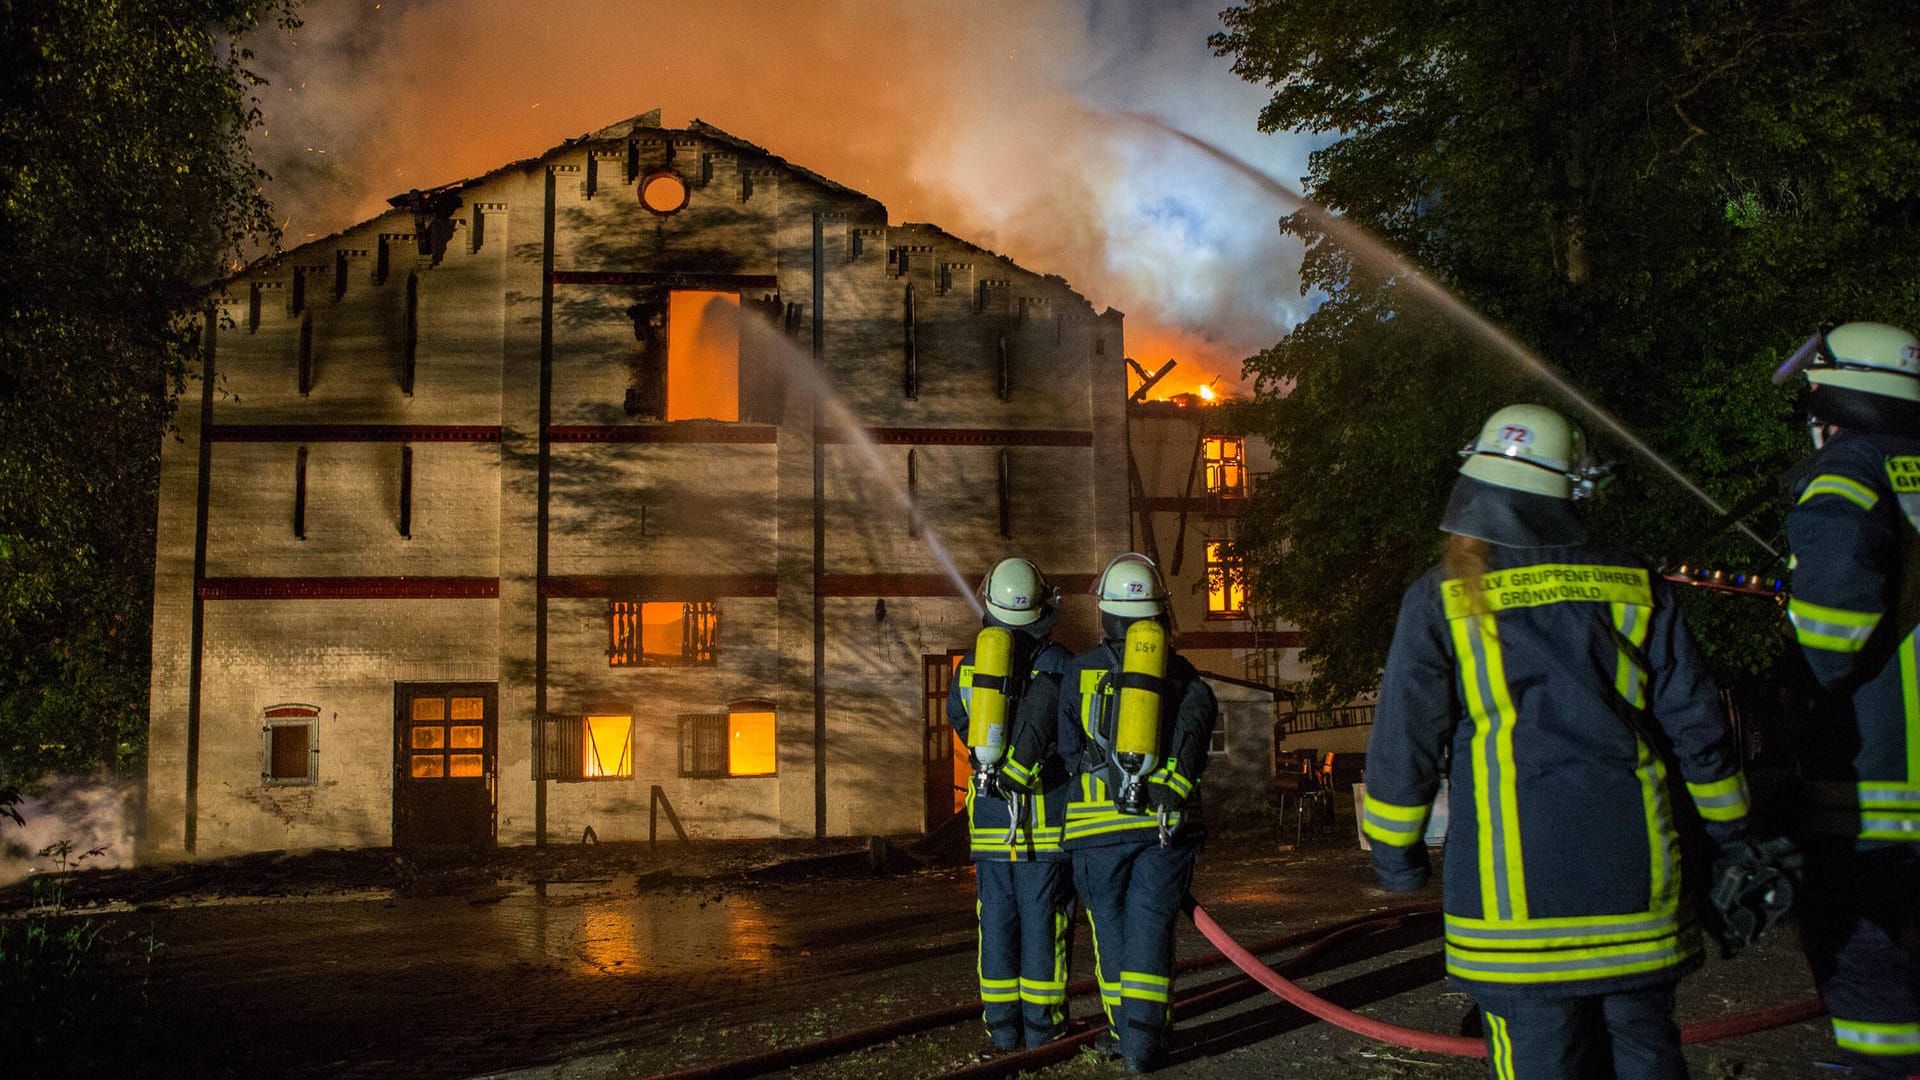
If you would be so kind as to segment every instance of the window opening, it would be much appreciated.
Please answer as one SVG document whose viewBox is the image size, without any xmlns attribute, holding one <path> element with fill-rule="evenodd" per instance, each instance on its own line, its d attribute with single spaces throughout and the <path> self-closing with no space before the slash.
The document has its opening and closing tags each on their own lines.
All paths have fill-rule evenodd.
<svg viewBox="0 0 1920 1080">
<path fill-rule="evenodd" d="M 705 666 L 715 663 L 715 638 L 717 627 L 717 602 L 711 601 L 612 601 L 610 605 L 610 666 Z"/>
<path fill-rule="evenodd" d="M 417 697 L 411 703 L 407 735 L 408 775 L 416 779 L 477 778 L 485 775 L 485 699 L 477 696 Z"/>
<path fill-rule="evenodd" d="M 307 397 L 312 387 L 312 325 L 310 313 L 303 317 L 300 326 L 298 340 L 297 383 L 299 396 Z"/>
<path fill-rule="evenodd" d="M 919 378 L 916 335 L 916 296 L 914 284 L 908 283 L 905 289 L 903 310 L 904 332 L 904 395 L 907 400 L 917 400 L 919 396 Z M 902 253 L 901 272 L 905 272 L 904 253 Z"/>
<path fill-rule="evenodd" d="M 270 786 L 314 783 L 317 775 L 317 721 L 319 710 L 315 706 L 287 704 L 269 707 L 265 712 L 263 727 L 263 781 Z"/>
<path fill-rule="evenodd" d="M 910 448 L 907 455 L 908 536 L 916 538 L 920 536 L 921 529 L 918 494 L 917 467 L 917 449 Z"/>
<path fill-rule="evenodd" d="M 296 539 L 305 540 L 305 522 L 308 452 L 308 448 L 302 444 L 296 451 L 295 490 L 292 527 Z"/>
<path fill-rule="evenodd" d="M 1210 737 L 1209 754 L 1218 755 L 1227 753 L 1228 747 L 1228 720 L 1226 712 L 1222 710 L 1219 715 Z"/>
<path fill-rule="evenodd" d="M 739 419 L 741 317 L 739 294 L 733 293 L 675 289 L 670 295 L 666 322 L 667 356 L 665 376 L 666 420 L 707 419 L 734 422 Z"/>
<path fill-rule="evenodd" d="M 633 774 L 632 751 L 632 719 L 630 715 L 586 715 L 582 721 L 582 740 L 581 777 L 585 779 L 612 778 L 630 778 Z"/>
<path fill-rule="evenodd" d="M 1211 494 L 1229 497 L 1245 496 L 1244 439 L 1239 437 L 1206 436 L 1203 448 L 1205 467 L 1206 490 Z"/>
<path fill-rule="evenodd" d="M 1003 448 L 998 451 L 997 467 L 999 531 L 1001 536 L 1008 539 L 1012 538 L 1010 501 L 1011 495 L 1010 456 L 1007 449 Z"/>
<path fill-rule="evenodd" d="M 690 191 L 685 181 L 673 172 L 662 170 L 643 178 L 639 186 L 639 199 L 644 208 L 657 215 L 668 216 L 678 212 L 689 203 Z"/>
<path fill-rule="evenodd" d="M 1007 339 L 1004 335 L 997 338 L 996 355 L 997 387 L 997 397 L 1004 402 L 1011 401 L 1012 393 L 1012 375 L 1010 351 Z"/>
<path fill-rule="evenodd" d="M 402 444 L 400 466 L 399 519 L 399 535 L 404 538 L 411 538 L 411 499 L 413 450 L 409 444 Z"/>
<path fill-rule="evenodd" d="M 338 301 L 344 297 L 347 285 L 347 256 L 345 250 L 336 250 L 333 277 L 333 300 Z"/>
<path fill-rule="evenodd" d="M 716 778 L 775 775 L 776 770 L 774 705 L 769 701 L 749 700 L 731 704 L 726 713 L 682 715 L 679 719 L 681 740 L 680 775 L 687 778 Z"/>
<path fill-rule="evenodd" d="M 410 271 L 406 283 L 403 328 L 403 351 L 401 381 L 402 392 L 409 397 L 413 395 L 416 369 L 418 329 L 418 274 Z"/>
<path fill-rule="evenodd" d="M 1206 544 L 1206 576 L 1208 588 L 1208 618 L 1244 618 L 1246 614 L 1246 594 L 1240 561 L 1229 553 L 1227 541 L 1209 540 Z"/>
</svg>

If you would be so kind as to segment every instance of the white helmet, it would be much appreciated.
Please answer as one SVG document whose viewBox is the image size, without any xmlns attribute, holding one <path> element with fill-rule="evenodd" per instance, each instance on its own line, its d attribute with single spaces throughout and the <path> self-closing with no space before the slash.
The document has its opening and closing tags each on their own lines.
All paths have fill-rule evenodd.
<svg viewBox="0 0 1920 1080">
<path fill-rule="evenodd" d="M 1824 445 L 1826 425 L 1871 432 L 1910 434 L 1920 430 L 1920 343 L 1913 334 L 1894 326 L 1875 322 L 1852 322 L 1815 333 L 1773 374 L 1774 383 L 1782 383 L 1803 370 L 1811 385 L 1806 405 L 1816 447 Z"/>
<path fill-rule="evenodd" d="M 1026 626 L 1040 619 L 1056 596 L 1036 565 L 1024 558 L 1006 558 L 996 564 L 981 581 L 979 595 L 993 618 L 1009 626 Z"/>
<path fill-rule="evenodd" d="M 1477 439 L 1459 452 L 1465 459 L 1459 473 L 1492 485 L 1563 499 L 1581 498 L 1591 493 L 1597 472 L 1588 460 L 1583 433 L 1562 415 L 1544 406 L 1523 404 L 1501 408 L 1486 421 Z"/>
<path fill-rule="evenodd" d="M 1124 617 L 1150 617 L 1164 613 L 1170 594 L 1164 584 L 1154 563 L 1144 555 L 1129 552 L 1118 556 L 1109 563 L 1098 579 L 1095 588 L 1099 609 L 1104 613 Z"/>
</svg>

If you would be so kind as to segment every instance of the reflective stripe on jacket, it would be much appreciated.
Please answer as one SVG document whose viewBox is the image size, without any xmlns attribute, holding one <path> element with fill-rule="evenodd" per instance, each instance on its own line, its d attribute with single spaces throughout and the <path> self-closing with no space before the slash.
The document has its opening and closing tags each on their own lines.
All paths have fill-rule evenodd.
<svg viewBox="0 0 1920 1080">
<path fill-rule="evenodd" d="M 981 795 L 970 784 L 966 797 L 971 856 L 974 860 L 1009 861 L 1064 859 L 1061 838 L 1068 770 L 1056 755 L 1049 755 L 1043 748 L 1053 735 L 1035 716 L 1050 718 L 1055 708 L 1059 675 L 1073 656 L 1065 647 L 1048 639 L 1032 658 L 1021 709 L 1008 717 L 1006 750 L 1002 760 L 1002 773 L 1033 791 L 1021 799 L 1022 823 L 1010 845 L 1011 803 L 1005 798 Z M 963 655 L 950 688 L 947 703 L 948 718 L 964 747 L 966 741 L 974 671 L 974 657 L 971 649 Z"/>
<path fill-rule="evenodd" d="M 1818 681 L 1832 695 L 1808 751 L 1810 782 L 1802 788 L 1805 824 L 1814 832 L 1851 837 L 1863 848 L 1891 842 L 1920 842 L 1920 638 L 1914 631 L 1920 612 L 1920 438 L 1844 433 L 1837 435 L 1814 462 L 1787 518 L 1788 539 L 1794 553 L 1789 614 L 1801 649 Z"/>
<path fill-rule="evenodd" d="M 1446 953 L 1449 973 L 1462 982 L 1538 988 L 1553 996 L 1623 990 L 1672 978 L 1699 955 L 1699 937 L 1681 904 L 1679 841 L 1669 800 L 1668 767 L 1654 745 L 1668 743 L 1692 800 L 1715 837 L 1729 840 L 1743 831 L 1748 803 L 1726 720 L 1693 641 L 1675 611 L 1670 588 L 1630 557 L 1585 544 L 1554 548 L 1491 547 L 1489 570 L 1477 586 L 1434 568 L 1412 586 L 1403 600 L 1368 751 L 1362 823 L 1384 879 L 1404 874 L 1417 855 L 1439 782 L 1442 751 L 1451 748 L 1449 827 L 1445 873 Z"/>
<path fill-rule="evenodd" d="M 1062 675 L 1057 731 L 1060 755 L 1073 771 L 1066 810 L 1063 844 L 1067 849 L 1122 843 L 1158 843 L 1158 813 L 1125 814 L 1118 811 L 1108 780 L 1111 768 L 1093 735 L 1093 723 L 1116 706 L 1119 654 L 1103 645 L 1073 658 Z M 1187 805 L 1170 813 L 1169 825 L 1182 840 L 1196 840 L 1202 835 L 1196 802 L 1191 801 L 1195 787 L 1206 767 L 1217 713 L 1215 697 L 1191 662 L 1174 652 L 1169 657 L 1160 707 L 1160 762 L 1148 778 L 1149 784 L 1159 784 Z"/>
</svg>

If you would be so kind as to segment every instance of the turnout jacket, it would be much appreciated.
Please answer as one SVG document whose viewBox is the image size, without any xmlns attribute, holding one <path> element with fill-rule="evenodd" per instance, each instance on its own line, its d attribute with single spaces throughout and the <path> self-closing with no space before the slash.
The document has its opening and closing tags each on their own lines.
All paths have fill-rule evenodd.
<svg viewBox="0 0 1920 1080">
<path fill-rule="evenodd" d="M 1446 957 L 1449 974 L 1468 989 L 1556 997 L 1616 992 L 1670 980 L 1697 962 L 1701 940 L 1681 902 L 1680 852 L 1665 757 L 1670 754 L 1710 835 L 1727 842 L 1743 832 L 1748 800 L 1723 711 L 1667 584 L 1634 558 L 1583 543 L 1537 548 L 1491 546 L 1487 573 L 1476 583 L 1429 570 L 1405 595 L 1382 683 L 1368 755 L 1362 826 L 1383 885 L 1401 892 L 1423 885 L 1429 872 L 1423 837 L 1446 751 L 1451 750 L 1449 820 L 1444 880 Z"/>
<path fill-rule="evenodd" d="M 1807 782 L 1801 788 L 1808 826 L 1813 832 L 1853 838 L 1858 848 L 1920 842 L 1920 638 L 1914 632 L 1920 609 L 1920 437 L 1841 432 L 1816 457 L 1786 519 L 1793 559 L 1789 613 L 1801 651 L 1830 698 L 1821 705 L 1820 727 L 1807 742 Z"/>
<path fill-rule="evenodd" d="M 1107 641 L 1072 659 L 1062 676 L 1056 731 L 1059 755 L 1071 770 L 1063 843 L 1068 849 L 1118 844 L 1158 844 L 1158 809 L 1142 815 L 1122 814 L 1115 808 L 1117 769 L 1108 750 L 1117 721 L 1118 685 L 1123 663 L 1121 642 Z M 1169 826 L 1179 842 L 1196 842 L 1204 836 L 1197 805 L 1187 805 L 1208 763 L 1212 734 L 1217 718 L 1217 701 L 1190 661 L 1170 650 L 1160 703 L 1159 764 L 1147 777 L 1150 805 L 1170 807 Z"/>
<path fill-rule="evenodd" d="M 1050 752 L 1053 739 L 1051 721 L 1057 706 L 1061 674 L 1072 659 L 1071 651 L 1051 639 L 1038 643 L 1015 627 L 1015 670 L 1024 662 L 1028 670 L 1008 720 L 1007 740 L 1001 763 L 1002 790 L 1020 793 L 1022 808 L 1021 824 L 1012 844 L 1008 843 L 1013 805 L 1006 797 L 984 796 L 970 783 L 966 799 L 972 858 L 977 861 L 1025 861 L 1065 859 L 1060 845 L 1068 772 L 1060 758 Z M 974 651 L 969 649 L 962 657 L 947 698 L 947 718 L 964 745 L 967 737 L 975 671 Z"/>
</svg>

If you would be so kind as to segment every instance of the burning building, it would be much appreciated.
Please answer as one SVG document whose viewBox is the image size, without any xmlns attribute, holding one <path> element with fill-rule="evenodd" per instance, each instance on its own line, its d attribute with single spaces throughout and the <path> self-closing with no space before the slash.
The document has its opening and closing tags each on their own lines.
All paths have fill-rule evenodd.
<svg viewBox="0 0 1920 1080">
<path fill-rule="evenodd" d="M 1096 636 L 1089 584 L 1107 558 L 1130 547 L 1126 372 L 1120 313 L 1099 313 L 1060 278 L 1035 273 L 923 223 L 893 226 L 879 203 L 707 125 L 662 129 L 657 112 L 623 122 L 476 178 L 394 198 L 392 211 L 244 270 L 210 298 L 205 369 L 162 456 L 144 853 L 153 858 L 320 846 L 434 846 L 645 837 L 667 817 L 697 836 L 734 837 L 916 832 L 952 813 L 955 761 L 942 707 L 953 658 L 978 627 L 969 587 L 999 556 L 1031 556 L 1070 594 L 1061 639 L 1082 647 Z"/>
</svg>

